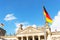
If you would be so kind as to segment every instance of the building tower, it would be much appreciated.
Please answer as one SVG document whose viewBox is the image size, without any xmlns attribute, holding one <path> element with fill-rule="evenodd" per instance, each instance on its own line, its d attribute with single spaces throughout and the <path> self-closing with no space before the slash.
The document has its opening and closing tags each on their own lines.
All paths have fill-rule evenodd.
<svg viewBox="0 0 60 40">
<path fill-rule="evenodd" d="M 48 24 L 48 23 L 47 21 L 45 25 L 46 29 L 46 36 L 47 40 L 51 40 L 51 29 Z"/>
</svg>

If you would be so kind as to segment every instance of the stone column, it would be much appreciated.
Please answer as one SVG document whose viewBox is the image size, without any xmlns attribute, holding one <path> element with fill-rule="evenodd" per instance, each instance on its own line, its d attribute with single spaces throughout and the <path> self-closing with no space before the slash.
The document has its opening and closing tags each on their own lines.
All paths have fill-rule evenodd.
<svg viewBox="0 0 60 40">
<path fill-rule="evenodd" d="M 21 40 L 23 40 L 23 37 L 21 37 Z"/>
<path fill-rule="evenodd" d="M 28 36 L 25 38 L 28 40 Z"/>
<path fill-rule="evenodd" d="M 35 40 L 34 37 L 35 36 L 32 36 L 33 40 Z"/>
<path fill-rule="evenodd" d="M 38 36 L 38 40 L 40 40 L 40 36 Z"/>
<path fill-rule="evenodd" d="M 51 40 L 51 35 L 48 35 L 47 40 Z"/>
</svg>

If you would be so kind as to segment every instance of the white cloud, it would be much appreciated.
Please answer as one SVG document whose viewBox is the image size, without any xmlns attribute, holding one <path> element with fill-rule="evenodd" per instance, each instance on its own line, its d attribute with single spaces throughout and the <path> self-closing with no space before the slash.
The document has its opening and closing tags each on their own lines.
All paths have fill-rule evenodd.
<svg viewBox="0 0 60 40">
<path fill-rule="evenodd" d="M 4 19 L 6 21 L 8 21 L 16 19 L 16 17 L 12 14 L 7 14 Z"/>
<path fill-rule="evenodd" d="M 51 31 L 56 31 L 54 30 L 60 31 L 60 11 L 58 11 L 58 15 L 55 16 L 53 20 L 53 22 L 51 26 Z"/>
</svg>

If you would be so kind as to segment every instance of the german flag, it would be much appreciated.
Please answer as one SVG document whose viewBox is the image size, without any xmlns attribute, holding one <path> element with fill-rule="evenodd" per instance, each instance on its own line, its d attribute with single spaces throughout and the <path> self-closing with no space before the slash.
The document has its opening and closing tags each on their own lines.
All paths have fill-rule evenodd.
<svg viewBox="0 0 60 40">
<path fill-rule="evenodd" d="M 52 23 L 52 20 L 49 15 L 45 8 L 46 7 L 43 7 L 44 13 L 45 19 L 46 17 L 46 22 L 51 23 Z"/>
</svg>

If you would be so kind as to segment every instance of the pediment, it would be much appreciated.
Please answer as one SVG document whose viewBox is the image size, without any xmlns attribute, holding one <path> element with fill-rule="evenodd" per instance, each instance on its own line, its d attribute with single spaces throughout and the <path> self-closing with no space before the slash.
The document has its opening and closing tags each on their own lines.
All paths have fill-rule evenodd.
<svg viewBox="0 0 60 40">
<path fill-rule="evenodd" d="M 26 34 L 37 33 L 41 31 L 33 27 L 27 27 L 27 28 L 23 30 L 18 34 Z"/>
</svg>

